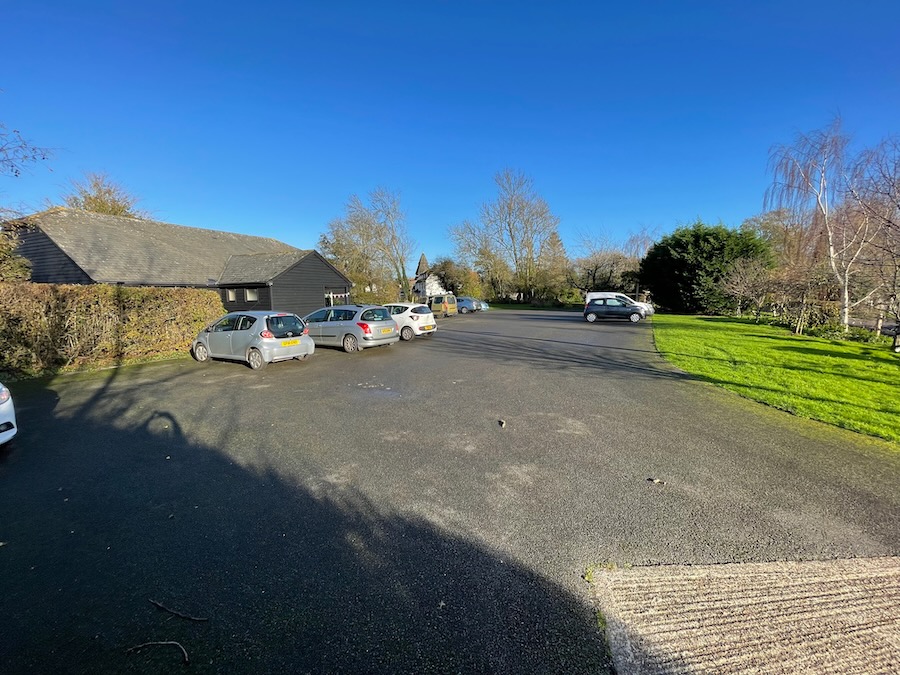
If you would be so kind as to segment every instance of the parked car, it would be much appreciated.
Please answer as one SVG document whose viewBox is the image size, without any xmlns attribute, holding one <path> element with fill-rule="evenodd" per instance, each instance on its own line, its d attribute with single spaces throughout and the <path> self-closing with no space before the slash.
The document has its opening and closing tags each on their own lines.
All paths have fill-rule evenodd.
<svg viewBox="0 0 900 675">
<path fill-rule="evenodd" d="M 447 317 L 456 315 L 458 311 L 456 297 L 452 294 L 441 295 L 433 296 L 428 299 L 428 304 L 435 316 Z"/>
<path fill-rule="evenodd" d="M 393 319 L 398 325 L 401 339 L 408 341 L 419 335 L 431 335 L 438 329 L 432 310 L 426 305 L 419 303 L 398 302 L 384 305 L 390 312 Z"/>
<path fill-rule="evenodd" d="M 481 311 L 481 305 L 480 301 L 470 297 L 461 296 L 457 298 L 457 306 L 459 313 L 465 314 L 470 312 Z"/>
<path fill-rule="evenodd" d="M 652 316 L 655 312 L 654 307 L 649 303 L 637 301 L 622 293 L 610 291 L 602 292 L 590 292 L 586 293 L 585 306 L 586 309 L 590 301 L 597 298 L 615 298 L 626 303 L 635 304 L 643 308 L 646 316 Z"/>
<path fill-rule="evenodd" d="M 315 344 L 308 334 L 308 329 L 304 321 L 295 314 L 269 311 L 245 311 L 226 314 L 199 333 L 192 343 L 192 354 L 198 362 L 206 362 L 212 357 L 246 362 L 253 370 L 258 370 L 273 362 L 294 359 L 304 360 L 314 353 Z"/>
<path fill-rule="evenodd" d="M 0 445 L 3 445 L 10 441 L 17 434 L 17 425 L 13 400 L 9 389 L 0 382 Z"/>
<path fill-rule="evenodd" d="M 645 310 L 640 306 L 634 303 L 628 303 L 617 298 L 594 298 L 586 305 L 583 313 L 585 320 L 592 323 L 600 319 L 627 319 L 633 322 L 638 322 L 645 317 Z"/>
<path fill-rule="evenodd" d="M 400 338 L 399 328 L 386 307 L 374 305 L 341 305 L 322 308 L 304 317 L 309 327 L 309 335 L 317 345 L 341 347 L 348 353 L 356 352 L 368 347 L 389 346 L 396 343 Z"/>
</svg>

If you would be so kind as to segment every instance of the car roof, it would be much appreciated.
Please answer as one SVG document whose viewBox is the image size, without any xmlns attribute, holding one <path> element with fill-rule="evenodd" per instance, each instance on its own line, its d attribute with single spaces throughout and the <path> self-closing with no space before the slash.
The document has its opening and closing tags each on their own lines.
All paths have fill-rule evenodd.
<svg viewBox="0 0 900 675">
<path fill-rule="evenodd" d="M 236 311 L 230 312 L 222 317 L 236 315 L 251 316 L 259 318 L 273 316 L 299 316 L 291 312 L 286 312 L 275 310 L 248 310 L 244 311 Z"/>
<path fill-rule="evenodd" d="M 322 307 L 314 311 L 318 311 L 322 309 L 351 309 L 355 310 L 376 307 L 381 307 L 384 305 L 370 304 L 347 304 L 343 305 L 337 305 Z"/>
<path fill-rule="evenodd" d="M 338 305 L 321 307 L 306 314 L 305 316 L 309 316 L 323 310 L 328 310 L 333 309 L 358 311 L 375 308 L 384 308 L 384 305 L 372 304 L 360 305 L 356 304 L 354 305 Z"/>
<path fill-rule="evenodd" d="M 400 306 L 412 308 L 413 307 L 427 307 L 427 305 L 423 303 L 401 302 L 393 302 L 387 303 L 383 306 Z"/>
</svg>

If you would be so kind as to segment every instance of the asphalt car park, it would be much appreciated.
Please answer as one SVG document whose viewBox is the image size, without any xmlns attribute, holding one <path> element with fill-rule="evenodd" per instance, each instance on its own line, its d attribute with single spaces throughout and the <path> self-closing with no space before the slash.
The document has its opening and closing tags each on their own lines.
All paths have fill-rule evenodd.
<svg viewBox="0 0 900 675">
<path fill-rule="evenodd" d="M 761 407 L 683 375 L 655 354 L 650 321 L 587 324 L 580 313 L 493 310 L 441 321 L 434 336 L 349 356 L 336 349 L 318 349 L 308 362 L 289 361 L 258 372 L 223 361 L 201 364 L 189 359 L 15 384 L 19 436 L 0 462 L 0 537 L 3 661 L 10 672 L 158 672 L 181 668 L 183 646 L 197 672 L 609 672 L 609 664 L 583 574 L 591 564 L 631 565 L 872 557 L 900 554 L 900 497 L 895 490 L 900 461 L 887 445 Z"/>
</svg>

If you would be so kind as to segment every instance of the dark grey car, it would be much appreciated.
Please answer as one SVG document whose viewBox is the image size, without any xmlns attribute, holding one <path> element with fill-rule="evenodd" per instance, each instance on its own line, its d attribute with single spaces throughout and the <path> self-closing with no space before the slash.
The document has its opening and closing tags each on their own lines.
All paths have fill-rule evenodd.
<svg viewBox="0 0 900 675">
<path fill-rule="evenodd" d="M 645 310 L 639 305 L 632 303 L 628 303 L 617 298 L 597 298 L 591 300 L 585 307 L 583 313 L 585 320 L 592 323 L 600 319 L 626 319 L 632 322 L 637 322 L 645 318 Z"/>
<path fill-rule="evenodd" d="M 359 351 L 368 347 L 393 345 L 400 339 L 399 328 L 386 307 L 374 305 L 342 305 L 322 308 L 304 317 L 309 326 L 309 333 L 316 345 L 341 347 L 348 353 Z"/>
</svg>

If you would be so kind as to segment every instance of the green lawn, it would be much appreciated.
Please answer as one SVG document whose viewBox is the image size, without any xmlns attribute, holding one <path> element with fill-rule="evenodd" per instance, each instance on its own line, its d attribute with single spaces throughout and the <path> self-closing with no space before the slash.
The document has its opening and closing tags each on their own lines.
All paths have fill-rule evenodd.
<svg viewBox="0 0 900 675">
<path fill-rule="evenodd" d="M 900 443 L 900 357 L 889 350 L 887 345 L 870 345 L 794 335 L 784 329 L 732 318 L 685 316 L 658 314 L 652 319 L 657 349 L 675 365 L 686 372 L 749 398 L 798 415 Z"/>
</svg>

